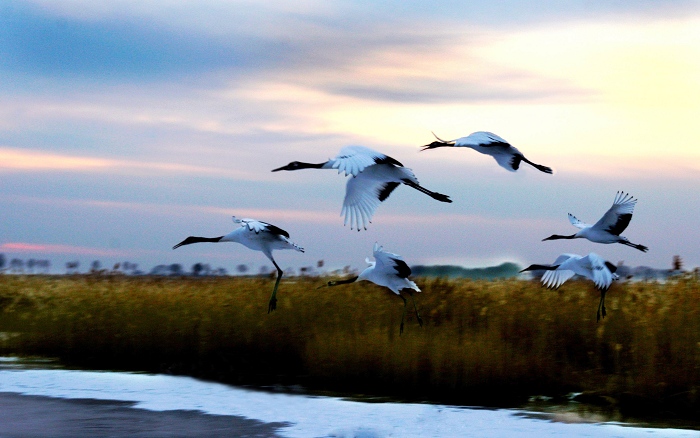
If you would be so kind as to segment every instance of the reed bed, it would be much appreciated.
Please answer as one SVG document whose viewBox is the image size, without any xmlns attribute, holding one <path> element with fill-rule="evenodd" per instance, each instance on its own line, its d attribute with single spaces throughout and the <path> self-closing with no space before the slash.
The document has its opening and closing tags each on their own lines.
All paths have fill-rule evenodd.
<svg viewBox="0 0 700 438">
<path fill-rule="evenodd" d="M 366 283 L 319 289 L 326 278 L 288 278 L 280 284 L 278 311 L 266 314 L 272 281 L 266 278 L 172 278 L 83 275 L 61 277 L 0 275 L 0 354 L 54 356 L 69 364 L 87 367 L 178 373 L 243 385 L 301 384 L 308 388 L 462 404 L 513 405 L 535 394 L 557 396 L 580 391 L 591 398 L 642 413 L 667 412 L 691 417 L 700 414 L 700 283 L 695 277 L 684 277 L 663 283 L 615 283 L 607 295 L 608 318 L 595 322 L 599 295 L 588 282 L 569 282 L 558 291 L 543 289 L 537 282 L 516 280 L 481 281 L 416 278 L 423 292 L 415 296 L 425 324 L 421 329 L 409 309 L 403 335 L 398 335 L 403 302 L 385 289 Z"/>
</svg>

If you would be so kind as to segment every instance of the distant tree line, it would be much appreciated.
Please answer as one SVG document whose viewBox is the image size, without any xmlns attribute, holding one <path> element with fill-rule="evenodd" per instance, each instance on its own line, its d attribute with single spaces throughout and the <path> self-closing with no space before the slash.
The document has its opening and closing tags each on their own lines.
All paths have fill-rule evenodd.
<svg viewBox="0 0 700 438">
<path fill-rule="evenodd" d="M 137 263 L 126 261 L 116 264 L 110 269 L 104 268 L 99 260 L 93 260 L 86 273 L 93 274 L 151 275 L 158 276 L 187 276 L 200 277 L 229 275 L 228 270 L 222 267 L 213 268 L 210 264 L 197 262 L 188 270 L 179 263 L 155 265 L 149 272 L 141 271 Z M 521 267 L 514 263 L 507 262 L 496 266 L 481 268 L 466 268 L 454 265 L 416 265 L 411 267 L 413 276 L 460 278 L 483 279 L 491 279 L 517 277 Z M 672 269 L 656 269 L 645 266 L 631 267 L 624 265 L 624 262 L 618 262 L 617 273 L 622 279 L 662 280 L 671 276 L 683 273 L 683 260 L 677 255 L 672 258 Z M 18 258 L 9 259 L 0 252 L 0 273 L 5 272 L 17 274 L 46 274 L 50 272 L 51 264 L 49 260 L 31 258 L 26 261 Z M 348 266 L 328 272 L 324 270 L 324 260 L 319 260 L 315 266 L 301 266 L 297 271 L 291 267 L 284 269 L 284 275 L 288 277 L 297 275 L 311 277 L 326 275 L 337 276 L 357 275 L 357 271 Z M 237 275 L 253 275 L 262 276 L 275 275 L 276 271 L 268 266 L 262 265 L 257 274 L 252 274 L 249 266 L 245 264 L 238 264 L 235 269 Z M 80 274 L 80 262 L 76 260 L 65 263 L 65 274 Z M 700 273 L 700 268 L 695 268 L 694 273 Z"/>
<path fill-rule="evenodd" d="M 459 278 L 484 279 L 491 279 L 515 277 L 519 275 L 521 267 L 513 263 L 507 262 L 497 266 L 482 268 L 465 268 L 460 266 L 450 265 L 430 265 L 432 266 L 417 265 L 411 267 L 412 274 L 416 276 L 436 277 Z"/>
<path fill-rule="evenodd" d="M 140 270 L 138 264 L 128 261 L 117 263 L 110 269 L 103 267 L 102 262 L 98 260 L 94 260 L 88 265 L 89 267 L 84 273 L 100 275 L 102 274 L 144 275 L 167 276 L 188 276 L 201 277 L 230 275 L 225 267 L 213 267 L 209 264 L 199 262 L 192 265 L 190 269 L 186 269 L 183 265 L 178 263 L 157 265 L 147 272 Z M 18 274 L 48 274 L 51 266 L 49 260 L 30 259 L 26 261 L 16 258 L 8 259 L 4 254 L 0 253 L 0 272 L 6 272 Z M 268 266 L 262 265 L 257 274 L 252 274 L 249 266 L 245 264 L 238 264 L 235 269 L 237 275 L 254 275 L 265 276 L 275 274 L 275 270 Z M 306 266 L 299 268 L 299 276 L 319 276 L 327 273 L 320 270 L 324 267 L 324 260 L 319 260 L 315 266 Z M 65 262 L 65 275 L 81 274 L 81 263 L 77 260 Z M 331 275 L 343 275 L 353 272 L 348 265 L 345 269 L 333 271 Z M 289 267 L 284 270 L 285 276 L 297 276 L 295 268 Z"/>
<path fill-rule="evenodd" d="M 0 254 L 0 271 L 4 271 L 7 264 L 7 270 L 12 273 L 44 274 L 48 274 L 50 269 L 51 264 L 49 260 L 43 259 L 37 259 L 31 258 L 25 261 L 18 258 L 12 258 L 9 262 L 9 266 L 4 254 Z"/>
</svg>

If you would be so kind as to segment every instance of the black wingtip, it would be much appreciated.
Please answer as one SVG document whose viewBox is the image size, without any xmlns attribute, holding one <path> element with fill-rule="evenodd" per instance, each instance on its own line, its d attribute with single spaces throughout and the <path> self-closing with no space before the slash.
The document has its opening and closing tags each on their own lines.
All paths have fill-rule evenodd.
<svg viewBox="0 0 700 438">
<path fill-rule="evenodd" d="M 553 174 L 553 170 L 550 167 L 533 163 L 531 163 L 536 169 L 544 173 L 549 174 Z"/>
<path fill-rule="evenodd" d="M 431 196 L 434 199 L 440 201 L 440 202 L 451 203 L 453 202 L 448 195 L 446 195 L 439 193 L 432 193 Z"/>
</svg>

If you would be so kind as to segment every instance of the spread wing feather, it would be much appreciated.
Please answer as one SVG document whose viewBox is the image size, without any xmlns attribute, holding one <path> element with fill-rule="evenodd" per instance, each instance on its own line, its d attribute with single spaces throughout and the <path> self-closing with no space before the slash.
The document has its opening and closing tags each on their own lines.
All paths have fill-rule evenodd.
<svg viewBox="0 0 700 438">
<path fill-rule="evenodd" d="M 345 216 L 344 225 L 350 223 L 351 229 L 366 229 L 372 218 L 374 213 L 381 202 L 383 202 L 400 183 L 380 181 L 361 172 L 357 177 L 352 177 L 347 180 L 346 191 L 341 214 Z"/>
<path fill-rule="evenodd" d="M 397 276 L 400 278 L 406 278 L 411 275 L 411 270 L 401 256 L 390 252 L 384 251 L 382 246 L 375 244 L 373 252 L 373 255 L 376 261 L 376 265 L 375 269 L 382 271 L 395 271 Z"/>
<path fill-rule="evenodd" d="M 581 259 L 581 265 L 586 269 L 590 269 L 591 273 L 591 279 L 599 290 L 607 290 L 610 286 L 613 280 L 613 275 L 607 267 L 604 259 L 594 253 L 591 253 Z"/>
<path fill-rule="evenodd" d="M 562 284 L 574 276 L 576 272 L 569 270 L 547 270 L 542 277 L 542 282 L 546 287 L 550 288 L 555 289 L 559 288 Z"/>
<path fill-rule="evenodd" d="M 583 222 L 578 219 L 574 216 L 572 214 L 568 213 L 568 217 L 571 224 L 576 227 L 580 229 L 584 229 L 585 228 L 590 227 L 590 225 Z"/>
<path fill-rule="evenodd" d="M 466 146 L 496 147 L 507 148 L 512 146 L 504 139 L 494 133 L 483 131 L 478 131 L 470 134 L 455 141 L 455 147 Z"/>
<path fill-rule="evenodd" d="M 613 205 L 593 227 L 595 227 L 615 235 L 619 235 L 626 229 L 630 222 L 637 200 L 630 195 L 623 192 L 617 192 Z"/>
<path fill-rule="evenodd" d="M 401 166 L 399 162 L 390 157 L 366 147 L 362 146 L 347 146 L 342 148 L 338 155 L 333 159 L 332 168 L 338 169 L 338 173 L 344 172 L 346 176 L 349 175 L 357 176 L 366 168 L 375 164 L 394 164 Z"/>
<path fill-rule="evenodd" d="M 268 232 L 276 235 L 280 235 L 289 238 L 289 234 L 284 230 L 274 225 L 261 221 L 253 219 L 247 218 L 243 218 L 237 219 L 234 215 L 233 222 L 241 224 L 242 227 L 247 227 L 247 229 L 256 233 L 257 234 L 261 232 Z"/>
</svg>

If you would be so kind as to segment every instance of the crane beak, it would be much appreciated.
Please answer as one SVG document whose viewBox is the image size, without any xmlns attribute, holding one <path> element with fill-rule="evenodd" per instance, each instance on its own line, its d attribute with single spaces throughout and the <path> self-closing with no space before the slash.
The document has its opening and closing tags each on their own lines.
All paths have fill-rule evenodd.
<svg viewBox="0 0 700 438">
<path fill-rule="evenodd" d="M 283 166 L 272 170 L 272 172 L 275 172 L 283 170 L 287 170 L 287 167 L 289 166 Z"/>
</svg>

